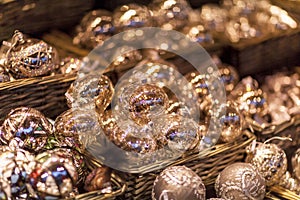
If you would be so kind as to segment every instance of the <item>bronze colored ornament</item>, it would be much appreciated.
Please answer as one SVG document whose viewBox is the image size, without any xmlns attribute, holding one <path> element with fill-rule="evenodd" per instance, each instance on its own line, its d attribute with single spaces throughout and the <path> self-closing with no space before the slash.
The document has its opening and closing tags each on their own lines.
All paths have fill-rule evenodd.
<svg viewBox="0 0 300 200">
<path fill-rule="evenodd" d="M 10 81 L 10 76 L 9 75 L 5 69 L 5 68 L 0 65 L 0 83 L 6 82 Z"/>
<path fill-rule="evenodd" d="M 105 40 L 111 37 L 115 32 L 115 28 L 113 24 L 113 22 L 112 13 L 106 10 L 100 9 L 98 10 L 94 10 L 85 15 L 81 21 L 79 26 L 76 29 L 76 33 L 77 33 L 73 40 L 73 44 L 80 45 L 87 48 L 92 49 L 98 46 L 101 46 Z"/>
<path fill-rule="evenodd" d="M 206 78 L 207 79 L 205 74 L 200 74 L 199 72 L 195 71 L 194 72 L 190 72 L 185 75 L 186 79 L 193 85 L 193 87 L 198 95 L 199 96 L 199 100 L 200 102 L 203 101 L 204 97 L 208 96 L 209 95 L 209 91 L 208 86 L 206 82 Z"/>
<path fill-rule="evenodd" d="M 172 199 L 201 200 L 205 200 L 206 194 L 206 189 L 200 177 L 194 172 L 190 169 L 184 166 L 173 166 L 167 168 L 157 176 L 154 182 L 152 193 L 152 200 L 158 200 L 165 199 L 163 200 Z"/>
<path fill-rule="evenodd" d="M 267 186 L 271 186 L 277 184 L 281 181 L 282 176 L 284 175 L 287 170 L 287 158 L 285 152 L 281 149 L 275 144 L 272 144 L 256 142 L 247 147 L 247 153 L 246 162 L 250 163 L 254 166 L 255 166 L 265 179 L 266 180 L 266 184 Z"/>
<path fill-rule="evenodd" d="M 221 138 L 220 136 L 221 141 L 226 142 L 232 142 L 234 141 L 242 135 L 242 130 L 244 121 L 243 118 L 242 114 L 239 111 L 236 104 L 232 101 L 228 101 L 225 106 L 226 110 L 224 115 L 220 118 L 222 127 Z"/>
<path fill-rule="evenodd" d="M 149 10 L 146 6 L 142 5 L 134 4 L 127 4 L 129 5 L 124 5 L 119 7 L 114 10 L 113 17 L 113 21 L 116 28 L 117 32 L 121 32 L 133 28 L 147 27 L 151 27 L 153 23 L 152 20 L 152 16 Z"/>
<path fill-rule="evenodd" d="M 1 152 L 0 157 L 1 162 L 0 163 L 0 195 L 1 199 L 29 199 L 29 193 L 26 186 L 26 181 L 29 175 L 33 169 L 35 164 L 34 157 L 27 151 L 21 149 L 17 149 L 14 151 L 8 150 Z"/>
<path fill-rule="evenodd" d="M 171 30 L 179 30 L 188 24 L 189 18 L 189 11 L 191 10 L 190 6 L 187 1 L 183 0 L 154 0 L 150 5 L 150 7 L 153 13 L 153 16 L 155 20 L 157 26 L 159 26 L 164 29 Z"/>
<path fill-rule="evenodd" d="M 221 80 L 224 84 L 225 89 L 227 93 L 229 93 L 234 89 L 237 84 L 239 80 L 239 76 L 237 70 L 233 67 L 229 65 L 223 64 L 222 63 L 219 67 L 220 76 Z"/>
<path fill-rule="evenodd" d="M 292 163 L 293 173 L 296 178 L 300 181 L 300 148 L 298 149 L 297 149 L 292 158 Z"/>
<path fill-rule="evenodd" d="M 78 175 L 72 159 L 50 150 L 42 153 L 36 156 L 36 164 L 28 179 L 28 187 L 32 197 L 38 199 L 55 199 L 70 198 L 75 196 L 74 187 L 76 184 L 78 179 Z"/>
<path fill-rule="evenodd" d="M 254 199 L 259 200 L 263 200 L 265 196 L 266 189 L 265 182 L 264 178 L 255 167 L 248 163 L 235 163 L 226 167 L 218 176 L 215 183 L 215 188 L 217 196 L 224 199 L 243 200 L 252 200 Z"/>
<path fill-rule="evenodd" d="M 63 74 L 76 74 L 79 70 L 82 64 L 82 61 L 79 59 L 77 58 L 67 57 L 63 59 L 60 63 L 60 72 Z"/>
<path fill-rule="evenodd" d="M 108 191 L 111 190 L 111 170 L 107 167 L 99 167 L 95 169 L 87 176 L 85 183 L 84 189 L 88 191 L 104 190 Z"/>
<path fill-rule="evenodd" d="M 9 46 L 9 48 L 6 53 L 6 60 L 5 65 L 16 78 L 33 77 L 50 74 L 58 65 L 59 60 L 58 58 L 58 54 L 55 48 L 41 40 L 29 38 L 25 38 L 25 37 L 20 31 L 16 31 L 12 38 L 11 43 L 6 42 L 5 44 Z"/>
<path fill-rule="evenodd" d="M 186 26 L 183 30 L 183 33 L 189 38 L 193 41 L 198 43 L 201 45 L 205 46 L 214 44 L 214 40 L 212 34 L 206 29 L 205 29 L 203 25 L 199 24 L 195 25 Z"/>
<path fill-rule="evenodd" d="M 22 107 L 14 109 L 8 114 L 3 123 L 0 138 L 2 144 L 8 145 L 12 148 L 17 148 L 15 147 L 23 148 L 32 152 L 36 153 L 44 149 L 47 142 L 48 137 L 53 136 L 53 126 L 45 116 L 37 110 L 32 108 Z"/>
</svg>

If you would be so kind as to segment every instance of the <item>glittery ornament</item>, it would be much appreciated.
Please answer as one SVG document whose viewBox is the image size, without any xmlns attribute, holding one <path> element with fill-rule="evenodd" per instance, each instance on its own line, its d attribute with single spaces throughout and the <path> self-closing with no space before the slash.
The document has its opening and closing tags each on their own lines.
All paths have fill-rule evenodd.
<svg viewBox="0 0 300 200">
<path fill-rule="evenodd" d="M 293 173 L 298 180 L 300 181 L 300 148 L 296 150 L 292 158 L 292 163 Z"/>
<path fill-rule="evenodd" d="M 209 45 L 210 45 L 214 44 L 214 40 L 212 35 L 209 31 L 205 29 L 203 25 L 199 24 L 197 25 L 193 25 L 187 26 L 183 29 L 183 33 L 189 38 L 193 41 L 198 43 L 204 46 Z"/>
<path fill-rule="evenodd" d="M 112 13 L 106 10 L 98 9 L 100 10 L 94 10 L 90 12 L 84 16 L 76 30 L 77 33 L 73 40 L 74 44 L 83 46 L 92 49 L 103 44 L 104 41 L 112 36 L 115 32 L 115 28 L 113 24 L 113 22 Z"/>
<path fill-rule="evenodd" d="M 43 149 L 46 143 L 49 136 L 53 135 L 53 126 L 44 115 L 37 110 L 32 108 L 22 107 L 18 107 L 20 108 L 13 109 L 7 116 L 4 121 L 2 126 L 3 128 L 0 137 L 1 143 L 8 145 L 13 148 L 17 147 L 22 148 L 34 152 L 38 152 Z"/>
<path fill-rule="evenodd" d="M 5 68 L 0 65 L 0 83 L 5 82 L 11 81 L 10 80 L 10 79 L 9 75 L 5 69 Z"/>
<path fill-rule="evenodd" d="M 58 56 L 56 49 L 41 40 L 29 38 L 25 38 L 22 32 L 16 31 L 12 38 L 11 43 L 4 43 L 10 46 L 6 53 L 6 57 L 7 61 L 6 61 L 5 65 L 16 78 L 32 77 L 49 74 L 51 72 L 57 67 L 59 61 Z"/>
<path fill-rule="evenodd" d="M 220 136 L 221 141 L 226 142 L 232 142 L 242 135 L 243 121 L 243 117 L 241 113 L 239 111 L 236 104 L 232 101 L 228 101 L 225 106 L 226 111 L 224 115 L 220 118 L 222 127 L 221 138 Z"/>
<path fill-rule="evenodd" d="M 190 72 L 185 75 L 186 79 L 193 85 L 193 87 L 198 95 L 200 100 L 204 98 L 204 97 L 209 95 L 208 84 L 207 86 L 206 79 L 206 75 L 204 74 L 199 74 L 201 73 L 194 71 L 196 72 Z"/>
<path fill-rule="evenodd" d="M 127 4 L 129 5 L 124 5 L 115 9 L 113 15 L 113 21 L 116 28 L 117 32 L 121 32 L 127 30 L 131 28 L 150 27 L 151 27 L 153 23 L 152 20 L 152 16 L 150 12 L 146 6 L 134 4 Z"/>
<path fill-rule="evenodd" d="M 88 191 L 103 190 L 107 191 L 105 192 L 110 192 L 111 190 L 111 170 L 107 167 L 102 167 L 102 166 L 93 170 L 87 177 L 85 183 L 84 189 Z"/>
<path fill-rule="evenodd" d="M 53 151 L 46 151 L 36 156 L 36 164 L 28 179 L 28 189 L 33 197 L 37 199 L 54 199 L 69 198 L 74 196 L 74 187 L 78 179 L 78 175 L 72 159 L 66 156 L 62 156 L 61 154 Z"/>
<path fill-rule="evenodd" d="M 147 84 L 139 86 L 134 90 L 129 98 L 129 106 L 130 116 L 136 123 L 141 124 L 145 124 L 149 122 L 151 118 L 152 115 L 159 115 L 165 112 L 165 111 L 168 106 L 168 98 L 164 90 L 157 86 L 148 84 Z"/>
<path fill-rule="evenodd" d="M 79 59 L 77 58 L 67 57 L 63 59 L 60 63 L 60 72 L 63 74 L 76 74 L 81 66 L 82 65 L 82 61 Z"/>
<path fill-rule="evenodd" d="M 248 200 L 252 200 L 254 199 L 259 200 L 263 200 L 266 192 L 265 180 L 264 178 L 255 167 L 248 163 L 235 163 L 226 167 L 218 176 L 215 183 L 215 188 L 217 196 L 225 199 Z"/>
<path fill-rule="evenodd" d="M 18 149 L 14 151 L 9 150 L 1 152 L 0 157 L 1 162 L 0 163 L 0 195 L 1 199 L 29 199 L 29 194 L 27 190 L 26 184 L 26 180 L 29 175 L 33 169 L 35 164 L 33 155 L 26 151 L 21 149 Z"/>
<path fill-rule="evenodd" d="M 224 32 L 228 16 L 228 10 L 221 7 L 217 5 L 213 4 L 206 4 L 201 7 L 201 12 L 200 17 L 203 24 L 206 29 L 218 32 Z"/>
<path fill-rule="evenodd" d="M 55 132 L 54 130 L 54 135 L 58 142 L 60 146 L 64 146 L 76 149 L 80 152 L 84 152 L 85 146 L 91 143 L 96 140 L 96 135 L 100 133 L 100 131 L 96 125 L 98 122 L 98 117 L 91 115 L 91 113 L 85 110 L 69 109 L 57 117 L 54 124 Z"/>
<path fill-rule="evenodd" d="M 150 5 L 150 7 L 153 12 L 154 20 L 155 18 L 156 25 L 168 30 L 178 30 L 182 28 L 188 24 L 189 18 L 189 12 L 191 9 L 189 4 L 184 0 L 154 0 Z"/>
<path fill-rule="evenodd" d="M 282 177 L 280 180 L 279 184 L 278 185 L 283 187 L 299 195 L 300 195 L 300 183 L 298 179 L 293 177 L 292 176 L 288 170 Z"/>
<path fill-rule="evenodd" d="M 224 84 L 225 89 L 227 93 L 231 92 L 237 84 L 239 80 L 239 76 L 238 73 L 235 68 L 229 65 L 223 64 L 222 63 L 219 67 L 220 76 L 221 80 Z"/>
<path fill-rule="evenodd" d="M 153 133 L 152 133 L 151 129 L 147 129 L 147 125 L 144 130 L 134 123 L 135 122 L 125 120 L 118 123 L 114 117 L 112 111 L 106 111 L 104 115 L 99 119 L 100 124 L 104 132 L 111 141 L 117 146 L 127 151 L 131 151 L 139 153 L 143 153 L 152 152 L 158 149 L 158 145 L 156 139 L 152 137 Z"/>
<path fill-rule="evenodd" d="M 250 163 L 257 168 L 264 178 L 265 178 L 267 186 L 271 186 L 277 184 L 281 181 L 282 176 L 284 175 L 287 170 L 287 158 L 285 152 L 276 145 L 277 144 L 262 143 L 254 141 L 251 145 L 247 147 L 247 153 L 246 162 Z"/>
<path fill-rule="evenodd" d="M 154 182 L 152 193 L 152 200 L 157 200 L 178 199 L 201 200 L 205 200 L 206 194 L 206 189 L 200 177 L 194 172 L 190 169 L 184 166 L 173 166 L 167 168 L 157 176 Z"/>
<path fill-rule="evenodd" d="M 184 151 L 189 150 L 195 148 L 200 140 L 200 132 L 199 127 L 197 123 L 191 119 L 185 118 L 179 115 L 167 115 L 154 121 L 155 128 L 155 133 L 160 133 L 164 135 L 167 141 L 166 141 L 169 148 L 175 151 Z"/>
<path fill-rule="evenodd" d="M 94 76 L 85 76 L 83 81 L 75 82 L 73 83 L 65 94 L 69 108 L 77 108 L 75 107 L 83 108 L 81 107 L 94 108 L 95 105 L 96 106 L 99 113 L 103 113 L 110 103 L 111 102 L 114 91 L 113 85 L 111 81 L 107 76 L 103 75 L 100 76 L 102 77 Z M 95 104 L 91 103 L 93 100 Z"/>
</svg>

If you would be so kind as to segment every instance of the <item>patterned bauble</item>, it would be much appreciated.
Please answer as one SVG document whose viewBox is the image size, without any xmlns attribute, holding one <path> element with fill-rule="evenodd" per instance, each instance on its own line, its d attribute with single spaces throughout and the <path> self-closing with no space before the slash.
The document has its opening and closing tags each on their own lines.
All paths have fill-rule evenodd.
<svg viewBox="0 0 300 200">
<path fill-rule="evenodd" d="M 26 184 L 26 180 L 33 169 L 35 164 L 34 157 L 33 155 L 26 151 L 21 149 L 18 149 L 14 151 L 9 150 L 1 152 L 0 157 L 1 162 L 0 163 L 0 199 L 29 199 L 29 194 L 27 190 Z"/>
<path fill-rule="evenodd" d="M 59 67 L 60 73 L 65 74 L 76 74 L 80 68 L 82 64 L 82 60 L 81 60 L 77 58 L 67 57 L 63 59 L 62 60 L 60 63 L 60 69 Z"/>
<path fill-rule="evenodd" d="M 230 200 L 252 200 L 254 199 L 259 200 L 263 200 L 266 192 L 265 180 L 264 178 L 255 167 L 248 163 L 235 163 L 226 167 L 218 176 L 215 183 L 215 189 L 218 197 Z"/>
<path fill-rule="evenodd" d="M 247 152 L 246 162 L 250 163 L 258 169 L 259 171 L 264 177 L 266 181 L 267 186 L 271 186 L 277 184 L 281 181 L 282 176 L 284 175 L 287 170 L 287 158 L 285 152 L 275 144 L 265 143 L 255 142 L 246 148 Z"/>
<path fill-rule="evenodd" d="M 149 27 L 151 27 L 153 23 L 152 20 L 152 16 L 150 11 L 147 7 L 143 5 L 133 4 L 127 4 L 129 5 L 124 5 L 119 7 L 114 10 L 113 17 L 113 21 L 117 32 L 121 32 L 132 28 Z"/>
<path fill-rule="evenodd" d="M 178 199 L 201 200 L 205 200 L 206 194 L 206 189 L 200 177 L 194 172 L 191 169 L 184 166 L 173 166 L 167 168 L 157 176 L 154 182 L 152 193 L 152 200 L 159 200 Z"/>
<path fill-rule="evenodd" d="M 20 108 L 13 109 L 6 117 L 4 121 L 2 126 L 3 128 L 0 137 L 1 143 L 8 145 L 13 148 L 18 147 L 34 152 L 38 152 L 43 149 L 47 142 L 47 138 L 53 134 L 53 126 L 49 121 L 42 113 L 35 109 L 31 108 L 23 107 L 18 107 Z"/>
<path fill-rule="evenodd" d="M 97 126 L 98 122 L 98 117 L 91 115 L 89 111 L 83 110 L 73 109 L 69 109 L 57 117 L 54 124 L 54 135 L 56 140 L 58 141 L 58 145 L 62 147 L 67 147 L 75 149 L 80 152 L 84 152 L 85 146 L 89 144 L 94 141 L 96 136 L 100 131 Z"/>
<path fill-rule="evenodd" d="M 189 4 L 184 0 L 155 0 L 151 3 L 150 7 L 153 12 L 153 16 L 155 20 L 156 24 L 156 25 L 168 30 L 178 30 L 182 28 L 188 24 L 189 18 L 189 12 L 191 9 Z"/>
<path fill-rule="evenodd" d="M 0 65 L 0 83 L 6 82 L 10 81 L 10 76 L 9 75 L 5 69 L 5 68 Z"/>
<path fill-rule="evenodd" d="M 224 114 L 224 115 L 221 116 L 220 121 L 221 119 L 222 130 L 220 139 L 224 142 L 232 142 L 234 141 L 242 135 L 242 130 L 244 121 L 243 118 L 242 114 L 239 111 L 236 104 L 232 101 L 228 101 L 224 106 L 226 110 Z"/>
<path fill-rule="evenodd" d="M 95 169 L 88 175 L 86 179 L 84 188 L 86 191 L 105 190 L 106 190 L 107 193 L 110 189 L 111 191 L 111 169 L 110 169 L 107 167 L 102 166 Z"/>
<path fill-rule="evenodd" d="M 239 80 L 239 76 L 237 70 L 233 67 L 229 65 L 223 64 L 222 63 L 219 67 L 220 77 L 222 82 L 223 82 L 226 92 L 229 93 L 234 89 L 237 84 Z"/>
<path fill-rule="evenodd" d="M 296 150 L 292 158 L 292 163 L 293 173 L 296 178 L 300 181 L 300 148 Z"/>
<path fill-rule="evenodd" d="M 80 45 L 87 48 L 92 49 L 100 45 L 102 45 L 105 40 L 109 38 L 114 34 L 115 30 L 113 23 L 112 13 L 106 10 L 100 9 L 98 10 L 94 10 L 85 15 L 81 21 L 80 24 L 76 29 L 76 35 L 73 40 L 73 44 Z"/>
<path fill-rule="evenodd" d="M 33 171 L 31 173 L 28 178 L 28 188 L 33 198 L 40 199 L 57 199 L 68 198 L 74 196 L 74 187 L 76 184 L 78 179 L 78 175 L 72 159 L 67 156 L 64 156 L 59 153 L 50 150 L 42 153 L 36 156 L 36 164 Z"/>
<path fill-rule="evenodd" d="M 25 37 L 20 31 L 16 31 L 12 38 L 11 45 L 9 49 L 6 54 L 6 61 L 5 65 L 16 78 L 32 77 L 49 74 L 51 72 L 57 67 L 59 63 L 58 54 L 55 48 L 41 40 L 29 38 L 25 38 Z"/>
</svg>

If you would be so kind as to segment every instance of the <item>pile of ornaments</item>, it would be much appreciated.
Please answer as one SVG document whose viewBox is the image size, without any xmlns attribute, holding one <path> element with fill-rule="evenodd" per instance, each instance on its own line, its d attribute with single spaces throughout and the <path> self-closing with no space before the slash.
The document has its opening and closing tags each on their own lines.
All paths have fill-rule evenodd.
<svg viewBox="0 0 300 200">
<path fill-rule="evenodd" d="M 37 110 L 25 107 L 20 107 L 13 110 L 8 114 L 3 123 L 0 130 L 0 191 L 0 195 L 1 199 L 55 199 L 72 198 L 80 193 L 98 190 L 103 193 L 110 193 L 112 189 L 112 184 L 110 180 L 111 174 L 111 170 L 105 167 L 94 168 L 91 172 L 88 168 L 83 153 L 81 143 L 74 133 L 76 129 L 75 124 L 69 121 L 69 124 L 61 125 L 59 118 L 54 123 Z"/>
</svg>

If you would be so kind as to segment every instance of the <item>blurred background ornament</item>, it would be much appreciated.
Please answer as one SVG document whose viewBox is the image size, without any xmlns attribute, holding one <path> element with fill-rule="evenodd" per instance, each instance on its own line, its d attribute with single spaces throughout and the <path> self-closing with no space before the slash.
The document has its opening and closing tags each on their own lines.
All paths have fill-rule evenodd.
<svg viewBox="0 0 300 200">
<path fill-rule="evenodd" d="M 15 151 L 9 150 L 1 152 L 0 157 L 1 162 L 0 163 L 0 195 L 2 199 L 30 199 L 29 193 L 26 186 L 26 181 L 29 175 L 32 171 L 35 165 L 34 156 L 28 152 L 24 150 L 20 149 L 13 150 Z"/>
<path fill-rule="evenodd" d="M 73 197 L 76 193 L 75 186 L 78 180 L 78 176 L 76 168 L 71 158 L 51 150 L 48 150 L 36 156 L 36 165 L 31 173 L 28 178 L 28 189 L 30 192 L 32 197 L 38 199 L 54 199 L 69 198 Z"/>
<path fill-rule="evenodd" d="M 44 149 L 47 142 L 48 137 L 53 136 L 53 126 L 49 121 L 42 113 L 35 109 L 31 108 L 23 107 L 18 107 L 20 108 L 13 109 L 6 117 L 3 123 L 2 128 L 3 128 L 0 136 L 1 144 L 8 145 L 13 148 L 23 148 L 29 151 L 36 153 Z"/>
<path fill-rule="evenodd" d="M 228 19 L 228 10 L 221 7 L 215 4 L 206 4 L 201 7 L 200 16 L 200 20 L 203 24 L 205 28 L 205 29 L 209 30 L 213 32 L 224 32 L 225 30 L 225 25 Z"/>
<path fill-rule="evenodd" d="M 266 188 L 265 183 L 265 179 L 255 167 L 248 163 L 235 163 L 226 167 L 218 176 L 215 183 L 215 188 L 217 196 L 226 199 L 234 199 L 253 200 L 251 199 L 263 200 L 265 196 Z"/>
<path fill-rule="evenodd" d="M 273 144 L 267 143 L 272 139 L 278 139 L 275 137 L 268 140 L 263 143 L 255 141 L 246 148 L 247 156 L 245 160 L 246 162 L 250 163 L 254 166 L 255 166 L 265 179 L 266 181 L 266 185 L 269 186 L 275 185 L 279 183 L 282 179 L 283 175 L 286 173 L 287 169 L 287 158 L 285 152 L 275 144 Z"/>
<path fill-rule="evenodd" d="M 191 169 L 184 166 L 173 166 L 167 168 L 163 171 L 155 179 L 152 191 L 152 200 L 171 199 L 180 199 L 201 200 L 205 200 L 206 194 L 206 189 L 203 183 L 201 178 L 194 172 Z"/>
<path fill-rule="evenodd" d="M 15 32 L 10 42 L 4 42 L 2 46 L 7 46 L 6 52 L 1 52 L 6 56 L 1 59 L 6 59 L 4 63 L 5 67 L 10 71 L 15 78 L 19 78 L 34 77 L 43 75 L 47 75 L 52 72 L 58 67 L 59 61 L 58 54 L 55 48 L 41 40 L 30 38 L 28 38 L 18 31 Z"/>
<path fill-rule="evenodd" d="M 106 10 L 100 9 L 99 10 L 95 10 L 91 11 L 85 15 L 76 29 L 76 35 L 73 39 L 73 43 L 77 45 L 80 45 L 89 49 L 92 49 L 98 46 L 101 46 L 105 40 L 112 36 L 115 32 L 115 26 L 114 28 L 112 13 Z"/>
<path fill-rule="evenodd" d="M 221 80 L 224 84 L 225 89 L 228 95 L 232 90 L 233 90 L 238 83 L 239 81 L 239 75 L 236 69 L 232 66 L 225 64 L 221 63 L 217 66 L 219 67 L 220 76 Z"/>
<path fill-rule="evenodd" d="M 186 26 L 184 27 L 182 32 L 189 38 L 193 41 L 199 43 L 199 44 L 205 46 L 203 47 L 214 44 L 214 42 L 215 42 L 212 34 L 201 24 L 194 24 L 196 25 L 192 25 Z"/>
<path fill-rule="evenodd" d="M 71 57 L 67 57 L 63 59 L 62 59 L 60 63 L 60 69 L 59 67 L 60 73 L 65 74 L 76 74 L 79 70 L 82 64 L 82 61 L 80 59 Z"/>
<path fill-rule="evenodd" d="M 147 27 L 151 27 L 153 24 L 152 16 L 150 11 L 147 7 L 147 6 L 135 4 L 129 4 L 118 7 L 114 10 L 113 15 L 113 22 L 116 29 L 116 32 L 120 32 L 133 28 Z"/>
</svg>

